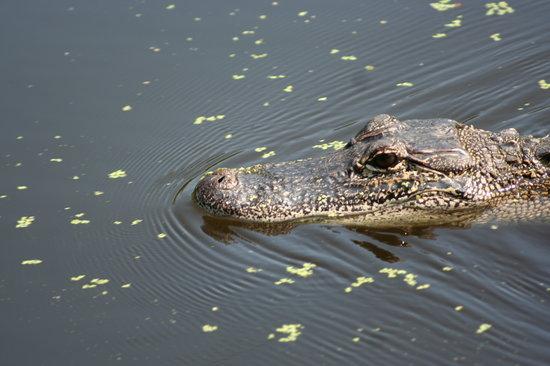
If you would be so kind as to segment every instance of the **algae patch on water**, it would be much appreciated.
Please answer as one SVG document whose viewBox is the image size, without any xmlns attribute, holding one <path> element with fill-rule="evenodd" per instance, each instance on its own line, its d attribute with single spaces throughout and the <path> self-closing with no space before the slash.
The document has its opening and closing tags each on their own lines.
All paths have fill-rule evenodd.
<svg viewBox="0 0 550 366">
<path fill-rule="evenodd" d="M 452 20 L 448 23 L 443 26 L 450 28 L 454 28 L 461 27 L 462 25 L 462 20 L 463 16 L 461 15 L 458 16 L 458 17 Z"/>
<path fill-rule="evenodd" d="M 497 3 L 496 2 L 486 3 L 485 6 L 486 10 L 487 8 L 486 15 L 489 16 L 496 15 L 501 16 L 507 14 L 511 14 L 515 11 L 508 3 L 504 1 L 501 1 Z"/>
<path fill-rule="evenodd" d="M 91 221 L 87 219 L 80 219 L 86 214 L 84 213 L 79 213 L 74 215 L 74 218 L 71 219 L 70 223 L 74 225 L 89 224 Z"/>
<path fill-rule="evenodd" d="M 108 174 L 108 177 L 111 179 L 117 179 L 122 178 L 127 176 L 126 172 L 123 170 L 119 170 L 121 169 L 114 171 Z"/>
<path fill-rule="evenodd" d="M 218 326 L 214 325 L 206 324 L 202 326 L 202 331 L 206 333 L 214 332 L 214 331 L 218 330 Z"/>
<path fill-rule="evenodd" d="M 356 61 L 357 59 L 357 57 L 353 55 L 345 55 L 347 56 L 342 56 L 341 59 L 345 61 Z"/>
<path fill-rule="evenodd" d="M 439 1 L 434 3 L 430 3 L 430 6 L 436 10 L 441 12 L 457 8 L 461 6 L 461 4 L 459 3 L 452 3 L 451 0 L 441 0 Z"/>
<path fill-rule="evenodd" d="M 408 285 L 417 289 L 415 290 L 423 290 L 428 288 L 432 285 L 428 284 L 422 284 L 417 286 L 417 281 L 418 275 L 411 273 L 409 273 L 405 270 L 401 269 L 391 268 L 386 267 L 379 270 L 379 273 L 386 274 L 388 278 L 396 278 L 399 276 L 403 276 L 403 281 Z"/>
<path fill-rule="evenodd" d="M 277 332 L 286 335 L 278 339 L 278 341 L 283 343 L 292 342 L 296 341 L 301 334 L 304 327 L 300 324 L 284 324 L 275 330 Z M 276 337 L 274 333 L 270 333 L 268 336 L 268 339 L 273 339 Z"/>
<path fill-rule="evenodd" d="M 286 271 L 290 273 L 301 277 L 306 278 L 312 275 L 313 275 L 313 270 L 316 266 L 315 264 L 311 263 L 304 263 L 302 267 L 298 268 L 293 266 L 287 266 Z"/>
<path fill-rule="evenodd" d="M 262 271 L 263 270 L 255 267 L 248 267 L 247 269 L 246 267 L 246 272 L 251 273 L 257 273 Z"/>
<path fill-rule="evenodd" d="M 23 260 L 21 263 L 21 265 L 37 265 L 42 263 L 43 261 L 39 259 L 30 259 L 26 260 Z"/>
<path fill-rule="evenodd" d="M 264 53 L 260 54 L 251 54 L 250 57 L 254 59 L 260 59 L 265 58 L 269 55 L 267 53 Z"/>
<path fill-rule="evenodd" d="M 293 279 L 289 278 L 282 278 L 277 281 L 274 282 L 275 285 L 280 286 L 278 285 L 289 284 L 293 284 L 295 281 Z"/>
<path fill-rule="evenodd" d="M 401 83 L 397 83 L 396 86 L 401 87 L 410 87 L 414 86 L 414 83 L 410 82 L 399 82 Z"/>
<path fill-rule="evenodd" d="M 219 115 L 203 116 L 205 115 L 197 117 L 193 123 L 193 124 L 198 125 L 199 125 L 205 122 L 212 122 L 222 120 L 225 118 L 225 115 L 221 114 L 217 114 Z"/>
<path fill-rule="evenodd" d="M 357 277 L 356 281 L 352 283 L 351 284 L 350 286 L 345 288 L 345 293 L 349 293 L 352 292 L 353 288 L 356 288 L 361 286 L 364 284 L 373 283 L 374 281 L 375 280 L 371 277 L 367 277 L 361 276 L 359 277 Z"/>
<path fill-rule="evenodd" d="M 35 217 L 33 216 L 23 216 L 16 222 L 18 223 L 14 226 L 17 228 L 25 228 L 29 226 L 35 221 Z"/>
<path fill-rule="evenodd" d="M 346 143 L 342 141 L 335 140 L 328 143 L 325 143 L 314 145 L 313 148 L 317 148 L 319 149 L 326 150 L 331 148 L 335 150 L 339 150 L 344 148 L 346 145 Z M 319 142 L 324 142 L 324 140 L 320 140 Z"/>
<path fill-rule="evenodd" d="M 492 328 L 492 325 L 487 323 L 482 323 L 478 328 L 476 331 L 476 334 L 481 334 L 487 331 Z"/>
<path fill-rule="evenodd" d="M 95 278 L 90 281 L 90 282 L 85 284 L 80 287 L 83 289 L 90 289 L 95 288 L 98 286 L 100 286 L 108 284 L 110 281 L 109 279 L 101 278 Z"/>
</svg>

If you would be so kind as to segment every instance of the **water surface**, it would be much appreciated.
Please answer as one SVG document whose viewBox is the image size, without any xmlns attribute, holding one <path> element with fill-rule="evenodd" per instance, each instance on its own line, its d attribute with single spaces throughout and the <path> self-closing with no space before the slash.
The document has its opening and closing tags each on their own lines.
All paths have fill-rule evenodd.
<svg viewBox="0 0 550 366">
<path fill-rule="evenodd" d="M 170 1 L 82 1 L 35 2 L 8 0 L 0 4 L 2 85 L 0 151 L 0 365 L 270 365 L 505 364 L 538 365 L 550 362 L 548 223 L 474 225 L 470 227 L 399 228 L 385 231 L 316 224 L 264 230 L 225 223 L 205 216 L 191 201 L 191 190 L 203 173 L 219 166 L 233 167 L 322 155 L 324 149 L 314 146 L 349 140 L 374 114 L 389 113 L 402 118 L 448 117 L 494 131 L 514 126 L 523 134 L 543 135 L 549 132 L 550 84 L 550 4 L 546 1 L 510 1 L 507 6 L 492 10 L 483 2 L 465 0 L 447 11 L 438 11 L 427 1 Z"/>
</svg>

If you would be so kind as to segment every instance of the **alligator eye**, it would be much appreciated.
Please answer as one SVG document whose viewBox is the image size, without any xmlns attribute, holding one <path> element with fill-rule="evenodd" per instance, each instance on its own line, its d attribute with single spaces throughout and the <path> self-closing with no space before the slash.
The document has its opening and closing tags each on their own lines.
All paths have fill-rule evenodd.
<svg viewBox="0 0 550 366">
<path fill-rule="evenodd" d="M 381 169 L 387 169 L 392 167 L 396 165 L 399 161 L 399 159 L 397 155 L 393 153 L 380 153 L 374 157 L 370 160 L 369 160 L 368 164 L 376 168 Z"/>
</svg>

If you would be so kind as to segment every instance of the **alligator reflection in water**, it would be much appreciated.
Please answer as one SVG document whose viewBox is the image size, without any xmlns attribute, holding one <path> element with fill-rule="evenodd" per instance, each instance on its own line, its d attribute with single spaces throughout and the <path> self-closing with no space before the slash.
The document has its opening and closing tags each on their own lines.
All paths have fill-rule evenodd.
<svg viewBox="0 0 550 366">
<path fill-rule="evenodd" d="M 370 252 L 377 258 L 383 261 L 393 263 L 402 260 L 388 248 L 383 248 L 374 242 L 377 242 L 389 247 L 410 247 L 410 245 L 406 240 L 407 237 L 415 237 L 425 240 L 435 240 L 437 237 L 435 230 L 445 228 L 449 229 L 458 228 L 466 228 L 470 226 L 467 222 L 458 223 L 435 226 L 417 226 L 374 228 L 370 227 L 349 225 L 343 227 L 348 230 L 364 236 L 364 239 L 351 239 L 352 243 Z M 292 221 L 273 223 L 266 223 L 248 222 L 210 216 L 202 216 L 203 222 L 201 226 L 202 231 L 215 240 L 227 244 L 237 243 L 249 240 L 243 234 L 243 230 L 250 230 L 268 236 L 287 235 L 301 223 Z M 334 226 L 327 226 L 327 228 L 333 228 Z"/>
</svg>

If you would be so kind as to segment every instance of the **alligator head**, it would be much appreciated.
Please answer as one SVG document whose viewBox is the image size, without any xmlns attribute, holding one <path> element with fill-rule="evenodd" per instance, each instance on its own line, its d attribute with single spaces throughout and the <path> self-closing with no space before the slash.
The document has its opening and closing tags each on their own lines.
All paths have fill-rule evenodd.
<svg viewBox="0 0 550 366">
<path fill-rule="evenodd" d="M 372 119 L 344 148 L 321 157 L 281 163 L 270 163 L 235 169 L 219 169 L 201 180 L 194 191 L 196 201 L 211 214 L 249 221 L 276 222 L 301 219 L 330 221 L 334 220 L 352 222 L 400 221 L 429 223 L 433 220 L 441 220 L 510 201 L 526 199 L 532 196 L 548 197 L 550 185 L 549 171 L 550 141 L 548 137 L 540 139 L 520 136 L 513 128 L 495 134 L 447 119 L 409 120 L 401 121 L 389 115 L 379 115 Z"/>
</svg>

